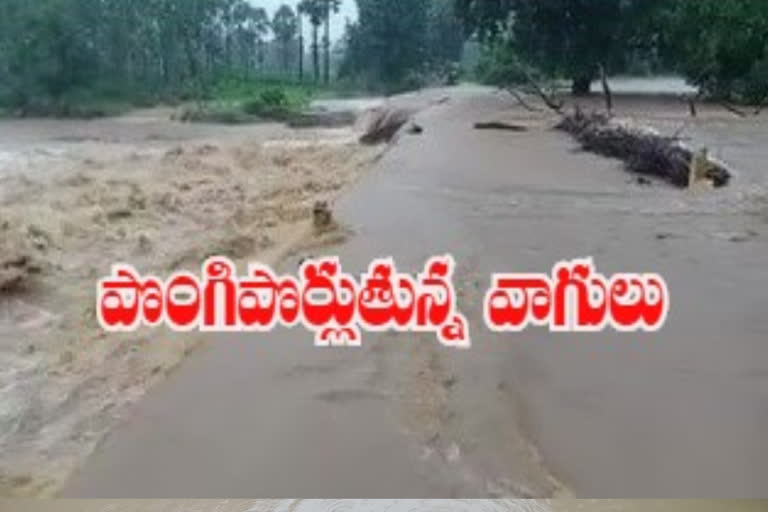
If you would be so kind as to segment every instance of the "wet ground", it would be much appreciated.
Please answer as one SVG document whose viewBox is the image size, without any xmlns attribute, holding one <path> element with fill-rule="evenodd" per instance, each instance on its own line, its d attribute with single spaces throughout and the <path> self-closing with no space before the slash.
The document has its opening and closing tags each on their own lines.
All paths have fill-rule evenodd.
<svg viewBox="0 0 768 512">
<path fill-rule="evenodd" d="M 365 335 L 363 350 L 313 350 L 311 336 L 301 330 L 262 336 L 226 336 L 204 349 L 145 401 L 124 426 L 111 435 L 64 493 L 69 497 L 262 496 L 404 497 L 575 496 L 688 497 L 759 497 L 768 487 L 768 322 L 765 318 L 768 241 L 768 175 L 764 166 L 768 144 L 765 118 L 741 120 L 723 112 L 705 111 L 696 123 L 686 119 L 687 106 L 677 101 L 619 100 L 618 110 L 671 133 L 685 125 L 693 145 L 704 145 L 738 171 L 731 188 L 694 194 L 659 183 L 641 186 L 615 162 L 577 151 L 568 136 L 548 130 L 551 119 L 524 111 L 508 97 L 484 91 L 462 92 L 447 102 L 435 102 L 417 118 L 426 131 L 420 136 L 404 136 L 336 207 L 340 220 L 356 234 L 342 247 L 306 247 L 284 264 L 291 271 L 302 255 L 340 254 L 347 270 L 358 273 L 375 257 L 393 255 L 404 270 L 416 271 L 429 256 L 451 252 L 460 264 L 456 281 L 463 309 L 470 317 L 474 348 L 460 353 L 441 348 L 431 336 Z M 508 336 L 489 335 L 480 322 L 482 299 L 492 272 L 545 272 L 559 259 L 592 256 L 603 273 L 652 271 L 667 277 L 673 303 L 667 326 L 658 334 L 555 335 L 535 330 Z M 527 133 L 473 131 L 472 123 L 501 117 L 529 125 Z"/>
</svg>

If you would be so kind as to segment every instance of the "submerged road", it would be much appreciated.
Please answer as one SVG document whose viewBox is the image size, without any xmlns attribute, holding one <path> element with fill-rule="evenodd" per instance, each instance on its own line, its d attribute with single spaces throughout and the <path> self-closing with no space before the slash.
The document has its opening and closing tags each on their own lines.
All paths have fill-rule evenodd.
<svg viewBox="0 0 768 512">
<path fill-rule="evenodd" d="M 364 335 L 364 349 L 327 351 L 312 348 L 312 335 L 300 330 L 260 336 L 225 336 L 196 354 L 137 407 L 133 415 L 108 438 L 62 494 L 67 497 L 415 497 L 551 496 L 562 492 L 561 482 L 579 497 L 758 497 L 768 489 L 768 324 L 766 304 L 768 228 L 765 161 L 768 131 L 757 126 L 717 124 L 693 129 L 716 153 L 733 161 L 742 172 L 731 189 L 696 196 L 661 185 L 642 187 L 618 169 L 618 163 L 575 151 L 568 137 L 547 130 L 543 121 L 521 111 L 508 111 L 531 129 L 525 133 L 473 131 L 472 122 L 491 119 L 511 106 L 490 93 L 460 94 L 420 114 L 423 136 L 404 136 L 335 207 L 341 221 L 356 233 L 341 247 L 307 249 L 312 254 L 339 253 L 347 271 L 359 274 L 373 258 L 392 255 L 404 270 L 417 271 L 429 256 L 452 252 L 458 263 L 457 284 L 462 308 L 470 319 L 474 347 L 463 353 L 441 348 L 432 336 Z M 557 260 L 593 256 L 600 272 L 660 272 L 668 281 L 673 302 L 667 327 L 658 334 L 552 334 L 535 329 L 518 335 L 490 335 L 481 324 L 482 298 L 493 272 L 547 272 Z"/>
</svg>

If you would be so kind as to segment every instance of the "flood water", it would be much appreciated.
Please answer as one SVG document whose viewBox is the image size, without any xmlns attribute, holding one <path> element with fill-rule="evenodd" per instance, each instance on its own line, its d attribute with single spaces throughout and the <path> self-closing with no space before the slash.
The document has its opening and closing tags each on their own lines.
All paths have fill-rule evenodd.
<svg viewBox="0 0 768 512">
<path fill-rule="evenodd" d="M 768 502 L 709 502 L 678 500 L 670 502 L 647 500 L 641 501 L 619 500 L 592 500 L 576 501 L 556 500 L 528 501 L 506 500 L 439 500 L 435 501 L 417 500 L 258 500 L 219 500 L 115 501 L 106 500 L 84 501 L 73 500 L 53 502 L 10 502 L 6 504 L 10 512 L 289 512 L 376 512 L 381 511 L 396 512 L 578 512 L 764 512 L 768 507 Z"/>
<path fill-rule="evenodd" d="M 474 349 L 463 354 L 441 349 L 431 337 L 367 335 L 362 353 L 316 353 L 302 332 L 258 340 L 235 337 L 202 352 L 140 406 L 134 419 L 111 436 L 64 493 L 70 497 L 195 495 L 356 496 L 470 497 L 515 496 L 760 497 L 768 487 L 768 332 L 765 286 L 768 282 L 768 124 L 766 116 L 741 120 L 726 112 L 704 108 L 696 121 L 687 118 L 687 105 L 673 98 L 616 98 L 620 113 L 669 133 L 684 132 L 691 145 L 704 146 L 736 171 L 732 185 L 725 189 L 695 193 L 674 189 L 663 183 L 641 186 L 615 162 L 580 152 L 566 135 L 549 131 L 548 120 L 521 109 L 510 97 L 480 87 L 424 95 L 430 107 L 418 116 L 424 135 L 403 137 L 336 206 L 340 221 L 355 233 L 343 247 L 306 249 L 340 255 L 347 271 L 360 273 L 373 258 L 392 255 L 405 270 L 417 270 L 429 256 L 451 252 L 459 263 L 456 283 L 473 332 Z M 657 271 L 667 278 L 673 303 L 667 327 L 657 334 L 554 335 L 536 330 L 512 336 L 489 335 L 482 325 L 481 300 L 492 272 L 546 272 L 559 259 L 588 257 L 605 273 Z M 0 191 L 13 192 L 2 180 L 41 167 L 39 159 L 64 159 L 94 151 L 151 151 L 169 141 L 208 136 L 269 138 L 282 129 L 274 126 L 243 128 L 177 125 L 151 116 L 89 122 L 0 121 Z M 614 511 L 721 510 L 724 505 L 695 503 L 555 502 L 528 504 L 486 502 L 487 510 L 577 510 Z M 281 503 L 219 502 L 199 507 L 216 510 L 365 510 L 364 504 L 331 502 Z M 501 117 L 528 124 L 527 133 L 477 132 L 472 123 Z M 171 504 L 91 504 L 76 510 L 182 510 Z M 619 82 L 613 87 L 631 92 L 657 92 L 645 83 Z M 763 510 L 764 503 L 730 504 L 728 510 Z M 393 504 L 391 510 L 423 509 L 424 503 Z"/>
</svg>

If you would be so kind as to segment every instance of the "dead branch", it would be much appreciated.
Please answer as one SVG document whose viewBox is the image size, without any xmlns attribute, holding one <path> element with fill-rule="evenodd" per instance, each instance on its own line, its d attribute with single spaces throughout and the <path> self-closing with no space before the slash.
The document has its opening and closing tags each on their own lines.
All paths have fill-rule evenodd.
<svg viewBox="0 0 768 512">
<path fill-rule="evenodd" d="M 510 87 L 506 87 L 505 90 L 513 96 L 518 102 L 522 106 L 527 110 L 533 112 L 543 112 L 543 109 L 535 107 L 529 104 L 525 101 L 520 93 L 516 90 Z"/>
<path fill-rule="evenodd" d="M 689 112 L 691 117 L 696 118 L 698 114 L 696 103 L 701 97 L 701 91 L 695 95 L 683 94 L 679 96 L 679 99 L 687 104 L 689 108 Z"/>
<path fill-rule="evenodd" d="M 609 114 L 612 114 L 613 110 L 613 97 L 612 92 L 609 85 L 606 73 L 605 68 L 601 63 L 599 67 L 601 78 L 602 86 L 605 98 L 606 105 L 606 109 Z"/>
<path fill-rule="evenodd" d="M 747 113 L 730 104 L 726 100 L 718 101 L 718 104 L 728 111 L 738 116 L 739 117 L 744 118 L 749 117 Z"/>
<path fill-rule="evenodd" d="M 572 135 L 581 145 L 583 149 L 600 155 L 622 160 L 629 172 L 660 177 L 676 186 L 683 188 L 688 187 L 693 166 L 695 153 L 683 144 L 675 137 L 664 137 L 650 129 L 634 125 L 612 121 L 607 115 L 598 113 L 586 115 L 577 108 L 573 114 L 565 115 L 555 128 Z M 712 160 L 707 160 L 705 172 L 699 173 L 715 187 L 721 187 L 727 185 L 731 177 L 731 172 L 721 164 Z"/>
<path fill-rule="evenodd" d="M 549 109 L 554 111 L 559 114 L 562 114 L 562 110 L 564 106 L 564 102 L 561 100 L 556 100 L 554 94 L 547 94 L 544 90 L 528 72 L 523 69 L 523 72 L 529 85 L 534 89 L 534 91 L 542 100 Z"/>
</svg>

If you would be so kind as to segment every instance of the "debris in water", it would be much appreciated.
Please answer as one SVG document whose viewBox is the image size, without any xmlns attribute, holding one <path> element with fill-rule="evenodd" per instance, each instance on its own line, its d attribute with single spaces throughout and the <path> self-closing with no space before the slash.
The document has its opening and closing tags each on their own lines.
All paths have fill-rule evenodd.
<svg viewBox="0 0 768 512">
<path fill-rule="evenodd" d="M 516 124 L 499 121 L 491 121 L 489 122 L 481 122 L 475 123 L 474 128 L 477 130 L 496 130 L 518 132 L 524 132 L 528 131 L 528 128 L 524 126 Z"/>
<path fill-rule="evenodd" d="M 649 179 L 643 176 L 639 176 L 636 180 L 636 184 L 643 186 L 651 186 L 653 182 Z"/>
<path fill-rule="evenodd" d="M 373 116 L 369 121 L 359 141 L 363 144 L 372 145 L 390 142 L 400 130 L 412 117 L 412 111 L 404 108 L 384 108 L 373 111 Z"/>
<path fill-rule="evenodd" d="M 414 122 L 411 122 L 409 127 L 407 131 L 410 134 L 414 135 L 418 135 L 423 134 L 424 130 L 422 126 Z"/>
<path fill-rule="evenodd" d="M 572 114 L 564 115 L 555 128 L 570 134 L 580 143 L 583 149 L 597 154 L 622 160 L 630 172 L 661 177 L 679 188 L 688 188 L 692 181 L 704 180 L 711 183 L 714 188 L 726 186 L 729 182 L 732 174 L 724 165 L 705 156 L 706 160 L 705 165 L 697 162 L 694 151 L 682 144 L 677 137 L 664 137 L 647 127 L 626 122 L 617 121 L 604 114 L 594 113 L 586 116 L 578 107 Z"/>
<path fill-rule="evenodd" d="M 313 208 L 313 225 L 317 231 L 325 231 L 332 227 L 333 223 L 333 215 L 329 203 L 326 201 L 317 201 Z"/>
</svg>

